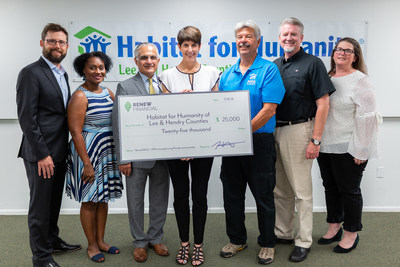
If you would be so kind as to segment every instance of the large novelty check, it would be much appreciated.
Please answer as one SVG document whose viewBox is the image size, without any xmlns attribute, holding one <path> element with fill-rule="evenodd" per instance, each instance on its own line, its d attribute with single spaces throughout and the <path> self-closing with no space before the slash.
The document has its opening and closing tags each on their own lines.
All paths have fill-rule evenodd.
<svg viewBox="0 0 400 267">
<path fill-rule="evenodd" d="M 159 159 L 192 158 L 229 155 L 253 155 L 249 95 L 248 91 L 231 91 L 229 92 L 217 92 L 195 93 L 165 94 L 141 96 L 119 96 L 119 117 L 121 157 L 122 161 L 158 160 Z"/>
</svg>

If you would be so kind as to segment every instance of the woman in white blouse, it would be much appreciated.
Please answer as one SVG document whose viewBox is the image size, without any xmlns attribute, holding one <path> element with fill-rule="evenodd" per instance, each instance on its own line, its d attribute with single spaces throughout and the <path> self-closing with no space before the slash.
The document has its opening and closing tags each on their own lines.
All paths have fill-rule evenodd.
<svg viewBox="0 0 400 267">
<path fill-rule="evenodd" d="M 207 194 L 209 178 L 213 161 L 213 158 L 187 158 L 179 160 L 171 160 L 167 161 L 168 166 L 174 190 L 174 207 L 181 243 L 181 245 L 176 259 L 177 263 L 183 265 L 188 263 L 189 257 L 189 232 L 190 216 L 189 195 L 191 190 L 193 203 L 192 207 L 193 221 L 194 242 L 192 258 L 192 265 L 196 266 L 200 265 L 204 262 L 204 258 L 202 246 L 207 212 Z M 179 49 L 182 55 L 182 61 L 177 67 L 163 71 L 160 76 L 164 92 L 174 93 L 208 91 L 218 91 L 218 83 L 221 73 L 216 67 L 206 66 L 200 64 L 197 59 L 201 45 L 201 33 L 198 28 L 191 26 L 187 26 L 180 30 L 177 37 Z M 191 179 L 189 179 L 189 165 L 191 173 Z"/>
<path fill-rule="evenodd" d="M 329 225 L 327 233 L 317 241 L 320 245 L 325 245 L 337 241 L 341 242 L 334 248 L 334 252 L 341 253 L 346 253 L 356 248 L 359 241 L 358 231 L 362 229 L 361 221 L 363 201 L 360 186 L 363 173 L 369 159 L 377 156 L 377 134 L 378 124 L 381 119 L 376 110 L 375 96 L 367 74 L 361 48 L 359 44 L 355 39 L 347 37 L 340 40 L 336 45 L 331 56 L 331 70 L 328 72 L 337 91 L 330 96 L 330 108 L 322 139 L 320 153 L 318 160 L 325 190 L 325 194 L 327 209 L 327 221 Z"/>
</svg>

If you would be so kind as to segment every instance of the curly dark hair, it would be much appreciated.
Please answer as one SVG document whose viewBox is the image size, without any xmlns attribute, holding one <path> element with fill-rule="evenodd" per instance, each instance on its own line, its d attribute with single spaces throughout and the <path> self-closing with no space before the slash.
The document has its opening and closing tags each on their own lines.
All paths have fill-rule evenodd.
<svg viewBox="0 0 400 267">
<path fill-rule="evenodd" d="M 84 77 L 84 75 L 83 71 L 87 62 L 89 58 L 94 57 L 96 57 L 102 60 L 104 64 L 107 74 L 111 69 L 113 64 L 111 58 L 102 52 L 98 51 L 93 51 L 95 52 L 85 53 L 81 54 L 80 56 L 76 57 L 73 63 L 74 68 L 77 73 L 80 77 Z"/>
</svg>

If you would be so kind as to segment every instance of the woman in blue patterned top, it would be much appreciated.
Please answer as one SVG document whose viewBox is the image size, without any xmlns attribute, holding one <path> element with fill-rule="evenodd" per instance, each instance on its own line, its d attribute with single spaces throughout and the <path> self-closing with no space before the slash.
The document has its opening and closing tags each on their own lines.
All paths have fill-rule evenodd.
<svg viewBox="0 0 400 267">
<path fill-rule="evenodd" d="M 70 151 L 68 159 L 68 163 L 66 192 L 68 196 L 82 203 L 80 213 L 81 223 L 88 242 L 87 252 L 90 259 L 96 262 L 102 262 L 106 259 L 101 251 L 113 254 L 119 254 L 119 249 L 104 242 L 104 235 L 108 211 L 108 201 L 121 197 L 123 187 L 116 161 L 116 154 L 112 131 L 111 118 L 114 96 L 113 92 L 100 84 L 104 79 L 106 74 L 112 66 L 112 61 L 108 56 L 100 52 L 93 52 L 80 55 L 74 61 L 74 69 L 84 79 L 84 83 L 80 85 L 71 98 L 68 107 L 68 121 L 72 139 L 70 143 Z"/>
</svg>

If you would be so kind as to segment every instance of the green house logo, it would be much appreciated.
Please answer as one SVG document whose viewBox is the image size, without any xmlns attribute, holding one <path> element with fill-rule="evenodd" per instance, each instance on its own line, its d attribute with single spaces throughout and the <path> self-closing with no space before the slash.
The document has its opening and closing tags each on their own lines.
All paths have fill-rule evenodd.
<svg viewBox="0 0 400 267">
<path fill-rule="evenodd" d="M 80 40 L 81 40 L 78 46 L 78 52 L 81 54 L 89 52 L 98 51 L 102 51 L 100 52 L 106 53 L 107 46 L 111 44 L 110 40 L 111 36 L 94 28 L 90 26 L 88 26 L 83 29 L 74 35 L 74 36 Z"/>
</svg>

